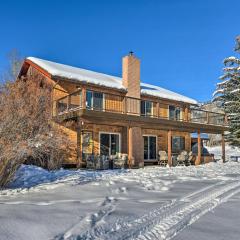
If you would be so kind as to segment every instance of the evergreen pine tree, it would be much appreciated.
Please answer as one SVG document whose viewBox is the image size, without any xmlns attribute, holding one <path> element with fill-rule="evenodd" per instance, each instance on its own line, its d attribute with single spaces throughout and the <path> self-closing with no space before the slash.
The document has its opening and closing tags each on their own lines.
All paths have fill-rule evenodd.
<svg viewBox="0 0 240 240">
<path fill-rule="evenodd" d="M 226 136 L 226 140 L 232 145 L 236 146 L 240 146 L 240 59 L 234 56 L 224 59 L 224 66 L 223 70 L 224 74 L 220 78 L 221 82 L 217 84 L 217 88 L 213 95 L 214 97 L 214 101 L 220 101 L 226 113 L 228 118 L 229 128 L 229 132 Z M 236 38 L 236 45 L 235 50 L 238 55 L 240 52 L 240 36 Z"/>
</svg>

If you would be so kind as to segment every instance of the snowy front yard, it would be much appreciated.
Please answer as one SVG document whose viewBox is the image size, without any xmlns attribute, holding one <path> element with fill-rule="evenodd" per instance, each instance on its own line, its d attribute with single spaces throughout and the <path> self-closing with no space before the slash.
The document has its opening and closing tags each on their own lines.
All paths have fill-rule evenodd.
<svg viewBox="0 0 240 240">
<path fill-rule="evenodd" d="M 22 166 L 17 173 L 16 179 L 9 188 L 0 192 L 0 240 L 15 239 L 21 240 L 32 239 L 44 240 L 49 239 L 107 239 L 111 240 L 118 239 L 201 239 L 237 239 L 240 234 L 238 223 L 240 216 L 240 163 L 234 162 L 229 162 L 225 164 L 219 162 L 202 166 L 180 167 L 171 168 L 149 167 L 137 170 L 101 171 L 97 172 L 89 171 L 78 171 L 62 170 L 54 172 L 48 172 L 42 169 L 30 166 Z"/>
</svg>

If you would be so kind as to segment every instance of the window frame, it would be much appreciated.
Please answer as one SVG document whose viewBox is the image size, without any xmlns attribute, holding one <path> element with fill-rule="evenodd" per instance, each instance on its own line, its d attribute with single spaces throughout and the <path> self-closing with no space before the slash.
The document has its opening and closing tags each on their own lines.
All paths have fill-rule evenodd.
<svg viewBox="0 0 240 240">
<path fill-rule="evenodd" d="M 91 90 L 87 89 L 86 92 L 86 108 L 91 110 L 104 111 L 105 111 L 105 93 L 98 91 Z M 99 94 L 97 93 L 102 94 L 102 108 L 100 108 L 94 107 L 94 98 L 95 100 L 94 94 Z M 88 93 L 91 93 L 91 104 L 89 108 L 87 98 Z"/>
<path fill-rule="evenodd" d="M 153 102 L 148 100 L 141 100 L 141 104 L 140 108 L 141 116 L 144 116 L 153 117 Z M 151 103 L 151 112 L 149 115 L 147 112 L 147 103 Z M 144 113 L 142 113 L 142 103 L 144 103 Z"/>
<path fill-rule="evenodd" d="M 179 106 L 172 105 L 168 105 L 168 119 L 171 120 L 178 121 L 182 121 L 182 108 Z M 170 118 L 170 108 L 173 107 L 174 109 L 174 118 Z M 179 109 L 179 118 L 177 118 L 176 112 L 178 111 Z"/>
<path fill-rule="evenodd" d="M 116 153 L 116 155 L 120 153 L 121 153 L 121 133 L 119 132 L 114 133 L 116 132 L 108 132 L 100 131 L 99 134 L 99 155 L 101 155 L 101 134 L 106 134 L 110 135 L 109 140 L 109 155 L 107 156 L 112 156 L 111 153 L 111 135 L 118 135 L 119 137 L 119 151 L 120 152 Z"/>
<path fill-rule="evenodd" d="M 148 138 L 148 157 L 146 160 L 144 157 L 144 152 L 143 153 L 143 157 L 144 161 L 150 161 L 157 160 L 158 145 L 158 140 L 157 135 L 151 135 L 145 134 L 144 133 L 143 138 L 146 137 Z M 155 158 L 149 158 L 150 154 L 150 150 L 149 152 L 150 146 L 149 141 L 150 137 L 155 137 L 156 141 L 156 145 Z M 144 150 L 144 148 L 142 149 Z"/>
</svg>

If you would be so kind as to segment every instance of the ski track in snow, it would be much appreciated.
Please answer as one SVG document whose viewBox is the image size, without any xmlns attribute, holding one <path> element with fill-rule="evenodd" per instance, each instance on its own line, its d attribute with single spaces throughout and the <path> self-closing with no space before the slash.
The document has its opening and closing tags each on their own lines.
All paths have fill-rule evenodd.
<svg viewBox="0 0 240 240">
<path fill-rule="evenodd" d="M 145 240 L 164 239 L 168 240 L 183 235 L 189 229 L 179 233 L 189 225 L 194 224 L 189 228 L 190 232 L 198 223 L 192 224 L 199 219 L 208 219 L 209 215 L 214 218 L 219 209 L 224 208 L 223 213 L 220 217 L 227 221 L 222 231 L 226 231 L 233 223 L 229 214 L 223 215 L 230 209 L 235 213 L 233 221 L 237 221 L 240 214 L 236 209 L 236 205 L 229 205 L 229 199 L 240 197 L 240 164 L 236 162 L 230 162 L 223 164 L 219 162 L 198 166 L 169 168 L 151 167 L 135 170 L 101 171 L 97 172 L 77 170 L 78 171 L 62 170 L 49 172 L 33 166 L 22 166 L 18 171 L 14 182 L 6 189 L 0 191 L 1 222 L 0 232 L 1 240 L 17 239 L 22 240 L 29 239 L 40 240 L 44 239 L 59 240 L 78 240 L 82 239 L 89 240 L 124 240 L 130 239 Z M 216 237 L 218 233 L 213 233 L 212 230 L 217 222 L 211 221 L 210 230 L 204 235 Z M 222 203 L 228 201 L 228 203 L 216 209 L 214 214 L 208 214 L 202 218 L 203 215 L 210 212 Z M 235 227 L 233 237 L 229 236 L 225 239 L 236 239 L 239 229 Z M 234 148 L 233 152 L 237 153 Z"/>
<path fill-rule="evenodd" d="M 170 239 L 187 226 L 193 223 L 203 215 L 210 211 L 234 195 L 240 192 L 240 182 L 238 178 L 234 180 L 225 180 L 196 191 L 178 200 L 173 201 L 153 210 L 139 218 L 132 221 L 126 222 L 125 219 L 120 219 L 116 222 L 113 223 L 105 222 L 104 218 L 114 210 L 114 205 L 110 204 L 115 201 L 113 199 L 107 200 L 107 204 L 103 204 L 103 208 L 97 213 L 87 216 L 75 225 L 64 234 L 55 238 L 59 240 L 67 239 L 68 240 L 74 240 L 87 239 L 91 240 L 95 239 L 102 240 L 117 240 L 128 239 L 149 240 Z M 81 233 L 83 229 L 85 231 L 80 234 L 76 234 L 76 231 Z M 87 221 L 89 225 L 85 225 Z"/>
</svg>

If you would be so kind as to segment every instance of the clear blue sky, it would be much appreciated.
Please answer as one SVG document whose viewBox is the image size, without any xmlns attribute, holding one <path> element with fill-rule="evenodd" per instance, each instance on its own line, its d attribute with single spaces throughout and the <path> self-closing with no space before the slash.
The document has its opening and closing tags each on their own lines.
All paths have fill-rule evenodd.
<svg viewBox="0 0 240 240">
<path fill-rule="evenodd" d="M 131 50 L 141 59 L 141 79 L 145 82 L 158 85 L 178 92 L 201 101 L 205 101 L 210 99 L 221 72 L 223 58 L 234 54 L 233 50 L 236 36 L 240 33 L 240 0 L 163 0 L 155 1 L 151 0 L 91 1 L 54 0 L 50 1 L 43 0 L 39 1 L 9 1 L 0 2 L 0 71 L 6 66 L 6 56 L 9 51 L 14 48 L 18 49 L 23 56 L 33 56 L 119 76 L 121 75 L 121 58 Z"/>
</svg>

